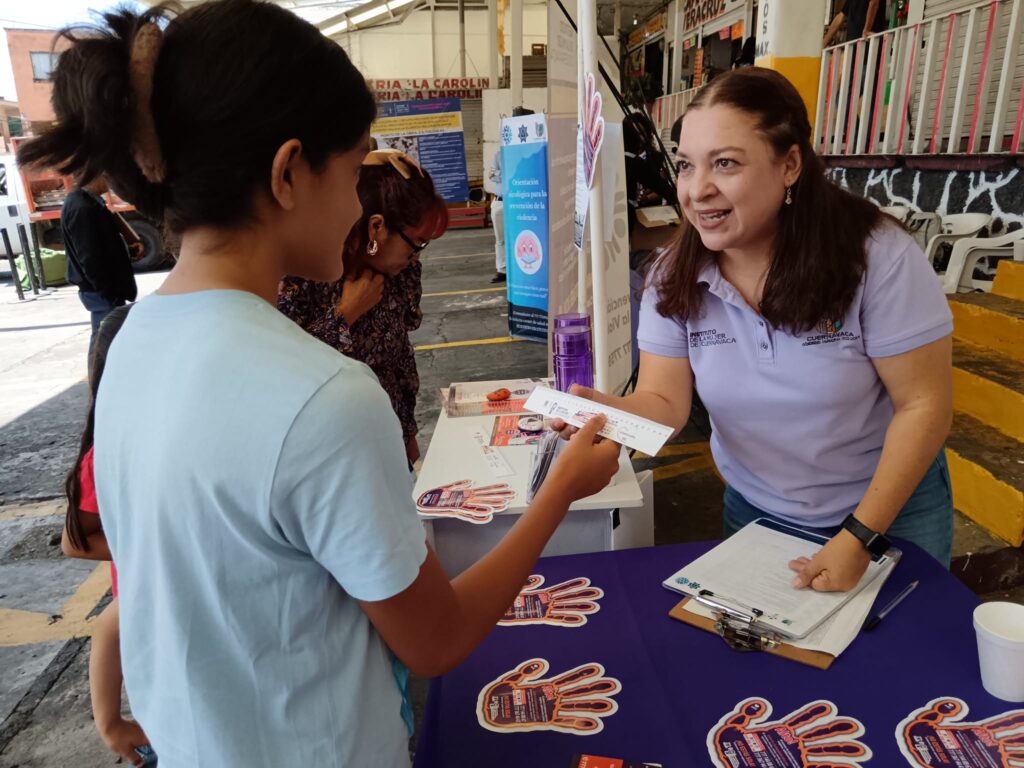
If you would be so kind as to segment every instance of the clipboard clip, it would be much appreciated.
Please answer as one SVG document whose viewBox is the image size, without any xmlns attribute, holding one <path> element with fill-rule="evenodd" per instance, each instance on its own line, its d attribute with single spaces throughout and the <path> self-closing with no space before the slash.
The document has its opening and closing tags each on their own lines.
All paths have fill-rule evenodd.
<svg viewBox="0 0 1024 768">
<path fill-rule="evenodd" d="M 758 621 L 763 614 L 760 609 L 743 607 L 743 610 L 725 604 L 727 601 L 708 590 L 701 590 L 693 599 L 711 609 L 715 617 L 715 629 L 719 635 L 731 649 L 741 652 L 766 651 L 776 647 L 782 642 L 776 633 L 759 625 Z"/>
</svg>

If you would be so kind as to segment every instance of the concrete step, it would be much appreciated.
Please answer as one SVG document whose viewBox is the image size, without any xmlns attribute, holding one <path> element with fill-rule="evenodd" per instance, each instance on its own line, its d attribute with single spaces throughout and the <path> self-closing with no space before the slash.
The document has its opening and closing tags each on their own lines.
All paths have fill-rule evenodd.
<svg viewBox="0 0 1024 768">
<path fill-rule="evenodd" d="M 953 363 L 954 409 L 973 417 L 1018 441 L 1024 441 L 1024 363 L 968 342 L 953 340 Z"/>
<path fill-rule="evenodd" d="M 999 262 L 991 293 L 1024 302 L 1024 262 L 1004 259 Z"/>
<path fill-rule="evenodd" d="M 1024 544 L 1024 444 L 966 414 L 956 412 L 951 431 L 946 443 L 955 507 L 993 534 L 1015 546 Z"/>
<path fill-rule="evenodd" d="M 978 293 L 951 295 L 949 301 L 954 319 L 954 338 L 984 347 L 1018 361 L 1024 361 L 1024 302 L 991 293 Z"/>
</svg>

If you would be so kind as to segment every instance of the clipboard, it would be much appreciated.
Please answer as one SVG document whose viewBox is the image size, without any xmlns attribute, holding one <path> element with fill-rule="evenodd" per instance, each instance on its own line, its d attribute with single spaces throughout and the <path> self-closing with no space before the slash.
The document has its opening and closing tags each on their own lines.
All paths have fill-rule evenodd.
<svg viewBox="0 0 1024 768">
<path fill-rule="evenodd" d="M 827 670 L 836 659 L 833 655 L 820 651 L 814 651 L 797 648 L 782 641 L 769 647 L 761 648 L 760 650 L 822 670 Z M 669 611 L 669 616 L 680 621 L 712 633 L 721 634 L 716 621 L 686 610 L 685 607 L 692 598 L 686 597 Z"/>
<path fill-rule="evenodd" d="M 769 651 L 825 670 L 855 636 L 865 616 L 853 616 L 864 612 L 902 555 L 896 548 L 871 563 L 857 587 L 844 593 L 824 593 L 791 590 L 791 574 L 785 564 L 798 555 L 810 557 L 828 541 L 828 537 L 763 518 L 750 523 L 734 536 L 677 571 L 662 583 L 664 587 L 688 596 L 669 613 L 674 618 L 719 634 L 730 647 L 739 651 Z M 797 648 L 820 627 L 830 624 L 848 607 L 851 611 L 823 649 Z M 684 607 L 692 599 L 714 618 L 695 614 Z"/>
</svg>

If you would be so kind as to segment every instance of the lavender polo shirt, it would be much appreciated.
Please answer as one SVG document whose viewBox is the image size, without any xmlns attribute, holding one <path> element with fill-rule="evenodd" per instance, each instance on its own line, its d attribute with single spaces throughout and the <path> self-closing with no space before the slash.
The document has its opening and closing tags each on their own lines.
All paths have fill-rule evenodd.
<svg viewBox="0 0 1024 768">
<path fill-rule="evenodd" d="M 859 504 L 877 467 L 885 434 L 895 410 L 871 359 L 899 355 L 951 334 L 952 315 L 935 274 L 917 244 L 904 231 L 888 226 L 876 230 L 868 240 L 867 269 L 846 316 L 836 323 L 823 322 L 810 332 L 794 335 L 770 327 L 723 277 L 714 261 L 704 268 L 697 279 L 707 287 L 700 316 L 687 322 L 658 315 L 656 278 L 644 291 L 637 340 L 641 351 L 664 357 L 689 357 L 697 390 L 709 412 L 713 430 L 711 446 L 715 462 L 724 479 L 753 505 L 790 522 L 822 527 L 837 525 Z"/>
</svg>

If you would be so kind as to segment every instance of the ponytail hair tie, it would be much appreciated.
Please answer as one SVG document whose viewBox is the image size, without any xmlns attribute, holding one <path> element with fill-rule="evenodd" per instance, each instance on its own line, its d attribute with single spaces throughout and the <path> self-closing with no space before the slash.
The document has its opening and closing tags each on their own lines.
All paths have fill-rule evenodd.
<svg viewBox="0 0 1024 768">
<path fill-rule="evenodd" d="M 132 130 L 131 153 L 134 160 L 147 180 L 156 184 L 162 183 L 167 175 L 152 110 L 152 98 L 156 63 L 163 41 L 163 32 L 155 23 L 149 22 L 139 28 L 133 39 L 129 59 L 129 80 L 134 99 L 134 110 Z"/>
</svg>

